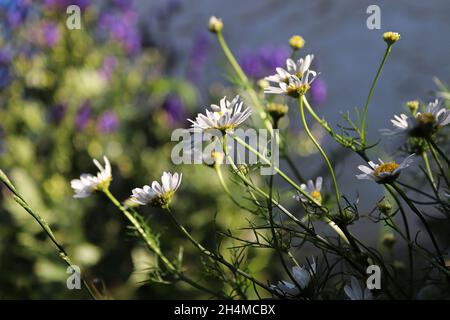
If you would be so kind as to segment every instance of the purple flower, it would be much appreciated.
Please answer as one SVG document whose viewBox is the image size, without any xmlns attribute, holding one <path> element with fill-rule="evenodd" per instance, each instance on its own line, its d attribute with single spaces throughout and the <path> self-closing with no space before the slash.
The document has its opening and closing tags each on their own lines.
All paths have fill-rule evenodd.
<svg viewBox="0 0 450 320">
<path fill-rule="evenodd" d="M 86 126 L 91 118 L 92 114 L 92 110 L 91 103 L 87 101 L 82 104 L 77 113 L 75 120 L 75 125 L 77 129 L 77 130 L 82 131 Z"/>
<path fill-rule="evenodd" d="M 124 11 L 119 14 L 106 13 L 101 16 L 99 20 L 99 24 L 101 28 L 109 31 L 112 38 L 117 41 L 121 43 L 126 52 L 130 54 L 134 54 L 139 52 L 141 48 L 141 36 L 139 30 L 133 22 L 137 20 L 136 12 L 130 9 Z"/>
<path fill-rule="evenodd" d="M 29 8 L 31 3 L 31 0 L 0 0 L 0 16 L 6 15 L 7 26 L 14 28 L 18 27 L 25 19 Z"/>
<path fill-rule="evenodd" d="M 50 120 L 52 123 L 59 124 L 64 117 L 66 113 L 67 107 L 65 104 L 58 104 L 54 106 L 53 106 L 50 112 Z"/>
<path fill-rule="evenodd" d="M 102 77 L 109 81 L 110 80 L 113 73 L 117 66 L 117 61 L 116 57 L 112 56 L 108 56 L 104 58 L 102 65 L 99 71 Z"/>
<path fill-rule="evenodd" d="M 118 129 L 119 124 L 119 120 L 115 112 L 113 111 L 107 111 L 103 113 L 102 113 L 98 119 L 97 122 L 97 130 L 105 134 L 112 133 Z"/>
<path fill-rule="evenodd" d="M 276 67 L 283 66 L 285 65 L 286 60 L 289 56 L 290 52 L 288 46 L 281 46 L 277 47 L 273 46 L 265 46 L 256 51 L 249 51 L 242 54 L 239 60 L 241 66 L 244 72 L 250 77 L 255 79 L 259 79 L 270 74 L 274 72 Z"/>
<path fill-rule="evenodd" d="M 311 85 L 310 91 L 312 100 L 314 104 L 321 104 L 325 102 L 326 101 L 327 93 L 327 88 L 326 84 L 324 80 L 320 78 L 317 78 Z"/>
<path fill-rule="evenodd" d="M 11 79 L 10 76 L 10 71 L 9 69 L 10 63 L 12 59 L 12 54 L 11 50 L 9 46 L 4 46 L 4 47 L 0 49 L 0 88 L 2 88 L 6 87 L 9 83 Z"/>
<path fill-rule="evenodd" d="M 178 96 L 174 95 L 171 95 L 167 96 L 162 106 L 168 117 L 168 121 L 170 125 L 172 125 L 183 120 L 185 118 L 184 107 L 184 106 L 181 100 Z"/>
<path fill-rule="evenodd" d="M 60 39 L 60 32 L 59 28 L 57 24 L 53 22 L 45 22 L 43 23 L 41 33 L 42 31 L 42 42 L 44 46 L 51 47 L 55 46 L 59 41 Z"/>
<path fill-rule="evenodd" d="M 202 73 L 203 67 L 206 61 L 207 56 L 210 46 L 209 33 L 201 31 L 197 34 L 193 40 L 193 44 L 190 55 L 190 63 L 188 71 L 187 78 L 191 81 L 197 80 Z"/>
</svg>

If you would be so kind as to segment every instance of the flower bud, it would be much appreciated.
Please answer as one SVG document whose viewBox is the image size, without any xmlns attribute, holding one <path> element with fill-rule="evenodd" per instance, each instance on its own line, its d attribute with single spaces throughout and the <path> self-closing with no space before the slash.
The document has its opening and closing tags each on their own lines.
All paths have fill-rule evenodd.
<svg viewBox="0 0 450 320">
<path fill-rule="evenodd" d="M 217 33 L 221 32 L 223 28 L 223 24 L 222 20 L 214 16 L 211 16 L 209 20 L 208 27 L 209 31 L 213 33 Z"/>
<path fill-rule="evenodd" d="M 289 44 L 293 50 L 297 50 L 303 48 L 305 43 L 305 41 L 302 37 L 298 35 L 295 35 L 291 37 L 289 41 Z"/>
<path fill-rule="evenodd" d="M 273 119 L 275 123 L 276 122 L 281 118 L 287 114 L 289 109 L 287 105 L 283 104 L 275 103 L 268 103 L 266 107 L 266 110 Z"/>
<path fill-rule="evenodd" d="M 411 114 L 415 116 L 419 108 L 419 101 L 417 100 L 413 100 L 406 102 L 406 106 L 407 106 L 411 113 Z"/>
<path fill-rule="evenodd" d="M 269 82 L 265 79 L 261 79 L 257 81 L 257 84 L 259 88 L 263 90 L 270 86 Z"/>
<path fill-rule="evenodd" d="M 377 207 L 380 212 L 388 216 L 392 209 L 392 206 L 388 199 L 383 199 L 382 201 L 378 202 Z"/>
<path fill-rule="evenodd" d="M 393 233 L 387 233 L 383 235 L 382 241 L 381 241 L 384 246 L 388 248 L 392 248 L 396 242 L 397 240 L 394 235 Z"/>
<path fill-rule="evenodd" d="M 400 34 L 396 32 L 386 32 L 383 34 L 383 38 L 385 42 L 389 45 L 391 45 L 399 40 L 400 40 Z"/>
<path fill-rule="evenodd" d="M 239 164 L 237 167 L 237 171 L 242 174 L 245 175 L 247 175 L 249 172 L 249 168 L 247 164 Z"/>
</svg>

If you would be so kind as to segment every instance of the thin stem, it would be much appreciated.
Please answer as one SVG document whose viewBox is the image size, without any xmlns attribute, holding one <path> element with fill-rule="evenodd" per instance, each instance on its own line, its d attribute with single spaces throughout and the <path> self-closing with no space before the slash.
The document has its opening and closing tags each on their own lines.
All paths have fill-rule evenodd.
<svg viewBox="0 0 450 320">
<path fill-rule="evenodd" d="M 434 148 L 445 161 L 446 162 L 448 167 L 450 168 L 450 161 L 448 157 L 446 155 L 438 146 L 433 140 L 434 139 L 427 139 L 428 143 Z"/>
<path fill-rule="evenodd" d="M 305 131 L 310 139 L 319 151 L 324 159 L 327 165 L 331 175 L 335 191 L 335 193 L 337 204 L 339 208 L 340 213 L 341 212 L 340 199 L 340 193 L 336 178 L 334 172 L 333 168 L 326 154 L 312 134 L 310 130 L 306 121 L 304 110 L 303 101 L 302 97 L 300 97 L 299 102 L 299 106 L 301 118 Z"/>
<path fill-rule="evenodd" d="M 114 196 L 108 189 L 104 189 L 103 192 L 109 199 L 124 215 L 133 226 L 138 233 L 144 241 L 149 249 L 156 254 L 170 272 L 177 275 L 181 280 L 200 290 L 210 294 L 217 297 L 228 299 L 228 297 L 220 293 L 213 292 L 213 291 L 199 284 L 195 281 L 186 276 L 178 270 L 175 266 L 161 251 L 159 246 L 143 227 L 139 221 L 134 217 L 132 213 L 127 210 Z"/>
<path fill-rule="evenodd" d="M 392 45 L 388 44 L 382 60 L 371 86 L 365 105 L 363 109 L 363 113 L 361 125 L 360 139 L 363 146 L 365 145 L 366 135 L 366 130 L 365 126 L 366 120 L 367 110 L 370 102 L 377 82 L 382 70 L 391 51 Z"/>
<path fill-rule="evenodd" d="M 443 258 L 443 256 L 436 240 L 426 220 L 423 216 L 421 212 L 418 210 L 405 193 L 397 184 L 393 183 L 391 185 L 403 199 L 408 205 L 412 211 L 416 214 L 423 224 L 430 238 L 438 256 L 438 259 L 444 268 L 445 268 L 445 262 Z"/>
<path fill-rule="evenodd" d="M 274 165 L 274 164 L 258 151 L 237 136 L 233 136 L 234 140 L 259 157 L 259 159 L 263 161 L 266 165 L 270 165 L 281 177 L 293 187 L 310 201 L 322 211 L 326 213 L 329 211 L 313 198 L 306 192 L 297 184 L 290 178 L 278 167 Z M 230 161 L 228 156 L 227 159 Z"/>
<path fill-rule="evenodd" d="M 224 135 L 222 139 L 223 148 L 228 161 L 238 176 L 245 184 L 253 189 L 261 195 L 267 199 L 269 198 L 268 194 L 258 187 L 253 184 L 248 178 L 241 174 L 230 156 L 226 147 L 226 135 Z M 323 238 L 315 233 L 300 220 L 298 219 L 278 202 L 274 199 L 272 199 L 272 203 L 276 206 L 286 215 L 298 225 L 307 232 L 314 237 L 318 239 L 323 243 L 329 246 L 330 244 Z M 339 230 L 338 235 L 347 243 L 349 243 L 348 239 L 339 228 L 337 225 L 333 224 L 334 225 L 329 225 L 335 230 Z M 309 194 L 304 191 L 305 190 L 300 189 L 302 194 L 311 199 L 315 201 Z M 250 148 L 247 144 L 238 138 L 235 137 L 235 140 Z M 252 147 L 253 152 L 259 156 L 265 159 L 265 157 L 261 155 L 255 150 Z M 319 206 L 320 209 L 326 213 L 327 209 L 323 207 Z M 277 169 L 277 167 L 274 168 Z"/>
<path fill-rule="evenodd" d="M 430 140 L 427 140 L 428 145 L 431 153 L 446 183 L 448 187 L 450 187 L 450 183 L 448 177 L 447 179 L 447 174 L 444 169 L 440 160 L 437 154 L 436 155 L 436 150 L 438 150 L 432 143 Z M 435 192 L 437 197 L 439 197 L 438 193 L 436 192 Z"/>
<path fill-rule="evenodd" d="M 269 292 L 276 294 L 277 293 L 272 290 L 266 285 L 253 277 L 244 271 L 238 268 L 227 261 L 221 256 L 216 254 L 217 253 L 212 252 L 207 249 L 192 237 L 192 236 L 177 220 L 168 206 L 163 207 L 168 213 L 169 216 L 176 227 L 182 234 L 188 238 L 188 239 L 201 253 L 210 258 L 221 263 L 231 270 L 233 273 L 237 273 L 246 278 L 252 282 L 263 288 Z"/>
<path fill-rule="evenodd" d="M 273 185 L 274 175 L 270 175 L 269 180 L 269 188 L 268 211 L 270 228 L 272 236 L 274 243 L 274 248 L 278 255 L 281 263 L 285 271 L 289 277 L 301 292 L 302 288 L 298 283 L 287 266 L 282 253 L 280 245 L 282 246 L 282 237 L 280 240 L 280 244 L 278 238 L 277 233 L 274 227 L 273 210 L 273 206 L 272 202 L 273 198 Z M 278 122 L 274 122 L 274 129 L 278 129 Z M 272 139 L 276 139 L 273 134 L 272 135 Z M 289 249 L 287 249 L 287 252 L 289 252 Z"/>
<path fill-rule="evenodd" d="M 252 102 L 257 109 L 258 113 L 266 128 L 272 133 L 272 125 L 268 116 L 259 100 L 257 95 L 255 91 L 251 85 L 247 77 L 233 55 L 226 42 L 221 31 L 217 33 L 217 38 L 222 49 L 231 66 L 242 83 Z"/>
<path fill-rule="evenodd" d="M 433 174 L 431 170 L 430 164 L 427 153 L 428 152 L 424 151 L 422 152 L 422 156 L 425 166 L 428 177 L 432 185 L 433 190 L 437 195 L 437 187 Z"/>
<path fill-rule="evenodd" d="M 392 188 L 388 185 L 386 185 L 386 188 L 390 194 L 394 199 L 395 200 L 400 211 L 406 235 L 406 237 L 408 248 L 409 273 L 411 289 L 410 291 L 411 297 L 413 294 L 414 275 L 414 271 L 413 248 L 413 244 L 411 239 L 411 235 L 408 221 L 403 207 L 400 201 Z M 389 220 L 391 220 L 391 217 L 387 215 Z M 395 225 L 393 221 L 390 222 Z"/>
<path fill-rule="evenodd" d="M 46 221 L 36 212 L 32 209 L 24 199 L 18 192 L 15 187 L 6 175 L 1 169 L 0 171 L 0 179 L 14 195 L 13 197 L 16 202 L 26 211 L 33 217 L 43 230 L 51 241 L 55 246 L 57 250 L 59 257 L 69 266 L 74 266 L 69 256 L 63 247 L 59 242 L 54 235 L 52 230 Z M 96 300 L 97 299 L 94 293 L 96 289 L 90 286 L 86 280 L 82 276 L 82 281 L 85 287 L 92 299 Z"/>
</svg>

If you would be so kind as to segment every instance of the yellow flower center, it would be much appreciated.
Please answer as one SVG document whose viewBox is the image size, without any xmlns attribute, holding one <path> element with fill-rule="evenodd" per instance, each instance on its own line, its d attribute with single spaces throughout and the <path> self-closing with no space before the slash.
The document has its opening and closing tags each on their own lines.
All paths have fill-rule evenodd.
<svg viewBox="0 0 450 320">
<path fill-rule="evenodd" d="M 400 166 L 397 163 L 393 162 L 387 162 L 378 166 L 374 171 L 374 175 L 377 176 L 381 173 L 391 173 Z"/>
<path fill-rule="evenodd" d="M 424 113 L 422 113 L 417 116 L 417 122 L 422 125 L 432 125 L 436 122 L 436 118 L 435 117 L 432 113 L 426 112 Z"/>
<path fill-rule="evenodd" d="M 310 88 L 309 84 L 305 83 L 298 86 L 292 84 L 287 87 L 287 91 L 288 95 L 294 96 L 296 97 L 300 95 L 304 95 L 308 90 Z"/>
<path fill-rule="evenodd" d="M 321 195 L 320 191 L 316 190 L 315 190 L 310 193 L 310 194 L 312 198 L 318 201 L 322 200 L 321 199 Z"/>
</svg>

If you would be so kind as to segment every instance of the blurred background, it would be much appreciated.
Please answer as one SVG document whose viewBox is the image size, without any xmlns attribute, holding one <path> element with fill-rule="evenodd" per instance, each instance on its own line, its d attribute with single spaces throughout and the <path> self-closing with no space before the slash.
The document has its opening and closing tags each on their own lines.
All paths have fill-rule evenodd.
<svg viewBox="0 0 450 320">
<path fill-rule="evenodd" d="M 170 136 L 173 129 L 188 126 L 187 120 L 223 96 L 237 94 L 229 80 L 230 70 L 214 36 L 207 32 L 207 21 L 212 14 L 221 17 L 225 24 L 224 35 L 246 73 L 255 82 L 283 65 L 290 52 L 287 42 L 293 34 L 299 34 L 307 40 L 301 54 L 315 53 L 315 69 L 321 72 L 309 95 L 317 112 L 335 126 L 343 121 L 340 113 L 362 106 L 385 48 L 381 35 L 386 31 L 398 31 L 403 38 L 394 47 L 376 88 L 369 110 L 369 135 L 373 142 L 378 142 L 380 128 L 390 127 L 389 118 L 403 111 L 405 101 L 415 99 L 428 102 L 443 88 L 436 85 L 437 79 L 447 84 L 450 80 L 449 1 L 310 1 L 250 0 L 246 1 L 154 0 L 150 1 L 26 0 L 0 0 L 0 167 L 5 170 L 29 204 L 45 217 L 73 259 L 104 291 L 105 296 L 117 298 L 201 298 L 202 294 L 180 284 L 175 291 L 172 285 L 148 283 L 146 274 L 154 259 L 130 233 L 122 216 L 102 195 L 96 194 L 81 201 L 73 199 L 69 181 L 84 172 L 96 172 L 91 160 L 107 154 L 113 165 L 112 191 L 121 201 L 128 197 L 131 189 L 159 178 L 162 171 L 169 170 L 183 172 L 183 182 L 172 209 L 200 241 L 213 247 L 213 222 L 217 213 L 217 227 L 223 230 L 244 227 L 249 214 L 238 210 L 223 193 L 210 168 L 198 165 L 174 167 L 170 159 L 171 147 Z M 2 186 L 0 216 L 0 298 L 87 298 L 85 291 L 68 291 L 65 285 L 66 273 L 51 244 L 33 219 L 20 208 Z M 333 156 L 342 190 L 350 199 L 360 198 L 360 210 L 368 213 L 383 195 L 380 186 L 353 178 L 360 159 L 337 147 L 316 127 L 316 133 L 325 147 Z M 312 178 L 323 169 L 314 148 L 306 142 L 294 105 L 281 127 L 288 132 L 291 152 L 297 165 Z M 159 209 L 144 208 L 140 211 L 161 234 L 162 247 L 173 257 L 185 241 L 174 232 Z M 280 270 L 270 265 L 271 252 L 249 252 L 251 270 L 263 279 L 277 279 Z M 403 156 L 398 147 L 402 141 L 384 139 L 369 155 L 397 159 Z M 381 229 L 362 218 L 351 230 L 375 246 Z M 72 3 L 80 6 L 82 13 L 82 30 L 66 29 L 66 7 Z M 370 30 L 366 27 L 367 7 L 375 3 L 381 7 L 381 30 Z M 202 264 L 192 247 L 186 246 L 186 263 L 194 270 Z M 290 188 L 280 182 L 288 206 L 295 208 Z M 331 190 L 328 180 L 326 189 Z"/>
</svg>

